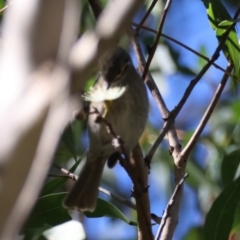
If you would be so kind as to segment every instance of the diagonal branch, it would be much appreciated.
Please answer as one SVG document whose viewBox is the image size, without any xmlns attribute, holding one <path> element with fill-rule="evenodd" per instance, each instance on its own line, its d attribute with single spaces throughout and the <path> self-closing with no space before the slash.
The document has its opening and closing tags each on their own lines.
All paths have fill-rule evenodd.
<svg viewBox="0 0 240 240">
<path fill-rule="evenodd" d="M 211 66 L 218 58 L 223 47 L 228 37 L 228 35 L 234 26 L 234 24 L 229 27 L 223 35 L 219 44 L 216 49 L 209 61 L 204 66 L 197 76 L 192 80 L 185 91 L 185 92 L 178 104 L 172 112 L 168 120 L 165 122 L 164 127 L 161 133 L 153 145 L 146 157 L 151 160 L 160 143 L 161 143 L 168 130 L 171 126 L 177 116 L 186 102 L 192 91 L 196 85 L 203 76 Z M 179 162 L 179 161 L 175 162 L 176 166 L 180 166 L 181 164 L 185 165 L 186 158 L 185 160 L 181 159 L 183 160 Z"/>
<path fill-rule="evenodd" d="M 183 186 L 184 181 L 185 181 L 188 176 L 187 172 L 184 176 L 175 187 L 175 188 L 171 197 L 165 210 L 164 211 L 158 231 L 156 235 L 155 240 L 159 240 L 161 236 L 161 234 L 166 223 L 166 220 L 169 214 L 170 214 L 170 210 L 172 206 L 173 206 L 176 200 L 177 193 L 180 191 Z"/>
<path fill-rule="evenodd" d="M 224 74 L 221 81 L 218 86 L 213 98 L 212 99 L 206 111 L 199 124 L 191 138 L 188 142 L 187 144 L 182 151 L 181 154 L 182 155 L 188 156 L 192 150 L 201 134 L 213 112 L 213 111 L 217 104 L 224 88 L 226 84 L 228 79 L 228 75 L 226 74 Z M 233 65 L 231 64 L 232 65 L 228 66 L 226 70 L 227 72 L 231 72 L 233 69 Z"/>
<path fill-rule="evenodd" d="M 158 1 L 159 0 L 153 0 L 148 10 L 142 19 L 139 24 L 136 28 L 135 30 L 137 35 L 139 34 L 139 31 L 142 27 L 144 23 L 150 14 L 154 7 Z"/>
<path fill-rule="evenodd" d="M 98 114 L 97 118 L 97 122 L 105 124 L 107 132 L 113 137 L 113 147 L 120 148 L 126 159 L 119 159 L 121 165 L 122 165 L 129 176 L 133 183 L 134 190 L 133 195 L 136 201 L 136 205 L 138 224 L 139 224 L 138 231 L 138 239 L 141 240 L 149 239 L 149 240 L 153 239 L 151 224 L 150 207 L 149 197 L 148 192 L 148 169 L 144 162 L 141 150 L 139 144 L 133 149 L 131 153 L 127 152 L 125 148 L 124 143 L 120 136 L 115 132 L 111 125 L 106 119 L 102 117 L 100 113 L 95 108 L 95 111 L 88 114 L 94 113 Z"/>
<path fill-rule="evenodd" d="M 102 187 L 99 187 L 99 192 L 100 192 L 110 197 L 120 203 L 125 205 L 126 206 L 135 210 L 137 210 L 137 208 L 135 204 L 131 201 L 127 199 L 125 199 L 118 195 Z M 61 171 L 64 175 L 54 175 L 52 174 L 48 176 L 53 177 L 66 177 L 72 180 L 72 181 L 76 181 L 78 178 L 78 176 L 64 168 L 56 164 L 53 164 L 53 166 Z M 155 215 L 156 214 L 151 214 L 151 216 L 152 220 L 156 222 L 158 224 L 160 224 L 161 218 Z"/>
<path fill-rule="evenodd" d="M 167 35 L 162 33 L 161 35 L 162 37 L 167 39 L 186 49 L 194 54 L 207 61 L 207 63 L 210 59 L 206 56 L 200 53 L 181 42 L 176 39 L 173 38 Z M 236 76 L 229 72 L 226 72 L 226 70 L 217 64 L 215 63 L 211 64 L 217 69 L 218 69 L 225 73 L 229 76 L 236 78 Z M 157 33 L 157 31 L 148 27 L 142 26 L 141 27 L 141 28 L 154 33 Z M 138 26 L 140 25 L 133 22 L 132 23 L 133 26 Z"/>
<path fill-rule="evenodd" d="M 181 189 L 176 195 L 176 199 L 175 203 L 170 210 L 169 217 L 167 217 L 166 223 L 164 228 L 163 229 L 161 237 L 161 240 L 165 240 L 172 239 L 174 231 L 178 222 L 178 215 L 180 207 L 182 193 Z M 234 24 L 227 29 L 213 55 L 209 62 L 207 63 L 199 74 L 194 80 L 196 82 L 191 82 L 185 92 L 186 96 L 182 98 L 178 105 L 179 107 L 180 105 L 185 103 L 183 102 L 187 100 L 187 95 L 189 95 L 191 91 L 190 92 L 192 86 L 193 88 L 196 84 L 211 65 L 211 62 L 213 62 L 217 59 L 219 55 L 221 50 L 223 49 L 225 42 L 228 37 L 228 35 L 234 26 Z M 184 151 L 184 152 L 180 154 L 176 157 L 174 157 L 175 166 L 174 173 L 174 179 L 175 185 L 183 178 L 188 157 L 190 153 L 190 151 Z M 240 7 L 239 7 L 235 14 L 234 18 L 238 18 L 237 17 L 240 12 Z M 228 77 L 224 77 L 222 81 L 223 85 L 224 85 L 227 80 Z M 201 132 L 201 128 L 198 129 L 196 137 Z M 212 107 L 210 107 L 210 113 L 213 106 L 214 108 L 215 101 L 213 101 Z M 221 92 L 223 88 L 216 90 Z M 191 148 L 193 147 L 193 144 L 190 144 Z M 208 118 L 209 117 L 207 113 L 206 118 Z M 231 71 L 231 68 L 229 68 L 228 71 Z M 217 95 L 216 99 L 217 97 L 218 99 L 218 93 Z M 178 112 L 180 111 L 178 108 Z M 177 113 L 172 113 L 175 114 Z"/>
<path fill-rule="evenodd" d="M 172 0 L 167 0 L 167 1 L 164 8 L 161 16 L 160 23 L 156 38 L 154 43 L 150 50 L 150 53 L 142 75 L 142 77 L 144 80 L 146 76 L 150 65 L 156 50 L 162 31 L 166 17 L 167 14 L 171 4 Z"/>
</svg>

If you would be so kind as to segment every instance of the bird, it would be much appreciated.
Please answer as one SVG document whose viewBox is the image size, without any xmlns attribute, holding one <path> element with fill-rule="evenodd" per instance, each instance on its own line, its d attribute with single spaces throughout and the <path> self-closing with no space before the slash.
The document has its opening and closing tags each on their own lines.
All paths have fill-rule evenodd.
<svg viewBox="0 0 240 240">
<path fill-rule="evenodd" d="M 99 61 L 100 73 L 95 83 L 90 91 L 84 96 L 85 100 L 90 102 L 89 106 L 88 127 L 89 147 L 87 153 L 86 161 L 83 166 L 76 182 L 66 197 L 63 204 L 66 208 L 74 209 L 78 211 L 95 211 L 98 194 L 98 190 L 106 160 L 117 153 L 120 155 L 121 151 L 120 147 L 116 148 L 113 143 L 113 136 L 109 134 L 104 123 L 98 120 L 99 116 L 105 119 L 111 126 L 113 130 L 123 141 L 125 150 L 130 153 L 137 144 L 145 128 L 148 116 L 149 101 L 145 84 L 133 65 L 130 55 L 121 47 L 115 47 L 102 56 Z"/>
</svg>

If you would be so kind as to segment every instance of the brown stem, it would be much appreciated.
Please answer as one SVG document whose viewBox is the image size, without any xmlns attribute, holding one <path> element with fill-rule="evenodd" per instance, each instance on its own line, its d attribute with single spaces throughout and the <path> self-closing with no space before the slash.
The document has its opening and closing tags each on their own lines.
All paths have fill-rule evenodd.
<svg viewBox="0 0 240 240">
<path fill-rule="evenodd" d="M 94 113 L 98 113 L 97 122 L 105 124 L 107 131 L 113 138 L 114 145 L 116 148 L 120 148 L 126 159 L 119 159 L 121 165 L 122 165 L 129 176 L 133 183 L 134 187 L 133 195 L 136 201 L 136 205 L 138 224 L 138 240 L 153 239 L 151 224 L 150 205 L 148 191 L 148 169 L 144 162 L 140 146 L 138 145 L 133 149 L 130 154 L 126 149 L 124 143 L 120 136 L 116 133 L 109 122 L 104 118 L 103 118 L 96 108 L 94 112 L 90 112 L 89 114 Z"/>
<path fill-rule="evenodd" d="M 218 58 L 228 36 L 234 25 L 231 25 L 226 31 L 222 37 L 220 42 L 214 53 L 210 59 L 204 66 L 197 76 L 192 80 L 185 91 L 185 92 L 178 104 L 172 112 L 169 118 L 166 122 L 163 129 L 150 150 L 146 157 L 150 160 L 152 159 L 153 155 L 157 149 L 163 138 L 166 134 L 169 129 L 177 116 L 186 102 L 190 95 L 192 91 L 196 85 L 206 72 L 211 66 Z M 179 161 L 175 162 L 176 166 L 180 167 L 181 164 L 184 165 L 186 164 L 184 158 L 183 160 L 181 157 L 182 161 Z M 180 158 L 176 158 L 179 160 Z"/>
<path fill-rule="evenodd" d="M 162 37 L 167 39 L 173 42 L 186 49 L 194 54 L 207 61 L 207 62 L 211 60 L 206 56 L 198 52 L 181 42 L 167 35 L 162 33 L 161 35 Z M 218 69 L 225 73 L 229 76 L 234 77 L 232 78 L 236 78 L 238 77 L 229 72 L 226 72 L 226 70 L 217 64 L 215 63 L 211 64 L 217 69 Z M 157 31 L 148 27 L 142 26 L 141 27 L 141 28 L 154 33 L 157 33 Z M 140 25 L 133 22 L 132 23 L 133 26 L 138 26 Z"/>
<path fill-rule="evenodd" d="M 161 240 L 165 240 L 172 239 L 173 234 L 178 222 L 178 215 L 180 207 L 182 192 L 181 188 L 180 190 L 176 195 L 176 199 L 175 203 L 170 210 L 169 217 L 167 217 L 165 226 L 162 231 Z M 191 88 L 194 87 L 206 71 L 211 65 L 218 57 L 220 52 L 224 46 L 225 42 L 228 37 L 228 35 L 234 26 L 234 24 L 227 29 L 213 55 L 209 62 L 206 64 L 202 70 L 194 80 L 195 82 L 191 82 L 184 95 L 185 95 L 179 103 L 178 107 L 185 103 L 183 102 L 187 99 L 191 91 Z M 175 185 L 183 178 L 187 161 L 190 151 L 183 151 L 184 154 L 180 154 L 176 157 L 174 157 L 175 164 L 174 171 L 174 179 Z M 234 18 L 238 18 L 237 17 L 240 12 L 240 7 L 239 7 L 234 17 Z M 180 110 L 179 108 L 178 111 L 174 113 L 175 117 L 171 116 L 175 119 L 176 115 Z M 198 135 L 202 131 L 200 127 L 197 134 Z M 224 85 L 226 80 L 224 77 L 223 80 L 223 85 Z M 191 148 L 193 147 L 193 144 L 190 144 Z M 222 91 L 221 88 L 224 89 L 221 86 L 220 91 Z M 228 71 L 232 69 L 230 68 L 229 67 Z M 214 106 L 215 102 L 212 106 L 213 108 Z M 206 117 L 209 117 L 207 113 Z M 185 98 L 186 98 L 184 101 L 183 99 Z"/>
<path fill-rule="evenodd" d="M 226 74 L 224 74 L 220 83 L 219 84 L 217 89 L 208 107 L 199 124 L 191 138 L 188 142 L 186 146 L 184 148 L 181 153 L 181 155 L 185 155 L 188 156 L 192 150 L 201 134 L 208 121 L 212 114 L 215 107 L 218 102 L 224 88 L 226 84 L 228 79 L 228 75 Z M 233 68 L 233 66 L 232 64 L 227 67 L 226 71 L 231 72 Z"/>
<path fill-rule="evenodd" d="M 136 204 L 137 216 L 139 226 L 138 231 L 138 239 L 140 240 L 153 239 L 150 210 L 150 204 L 148 192 L 148 168 L 145 163 L 143 157 L 141 149 L 139 145 L 139 143 L 133 150 L 131 156 L 130 161 L 132 168 L 132 173 L 135 177 L 135 182 L 136 180 L 137 184 L 134 183 L 134 196 L 136 200 Z"/>
<path fill-rule="evenodd" d="M 176 200 L 177 193 L 180 191 L 182 186 L 184 182 L 188 176 L 187 172 L 182 179 L 179 182 L 176 186 L 172 195 L 165 210 L 162 218 L 161 221 L 158 231 L 156 235 L 155 240 L 159 240 L 161 236 L 161 234 L 166 223 L 166 220 L 170 213 L 171 207 L 175 204 Z"/>
<path fill-rule="evenodd" d="M 156 50 L 162 31 L 163 27 L 166 17 L 167 14 L 171 4 L 172 0 L 167 0 L 167 1 L 164 8 L 163 12 L 161 16 L 159 28 L 155 41 L 152 47 L 151 48 L 149 56 L 142 75 L 142 77 L 144 80 L 148 72 L 149 68 L 150 65 Z"/>
<path fill-rule="evenodd" d="M 113 199 L 122 204 L 135 210 L 137 210 L 137 209 L 136 205 L 129 200 L 127 199 L 122 198 L 122 197 L 117 195 L 117 194 L 111 192 L 104 188 L 100 187 L 99 188 L 99 192 L 103 193 L 108 196 L 109 196 Z M 66 169 L 56 164 L 54 164 L 54 168 L 55 167 L 61 171 L 64 175 L 54 175 L 52 174 L 48 176 L 55 177 L 66 177 L 74 181 L 76 181 L 78 177 L 78 176 L 70 172 Z M 156 214 L 151 214 L 151 216 L 152 220 L 156 222 L 158 224 L 160 224 L 161 218 L 155 215 Z"/>
<path fill-rule="evenodd" d="M 158 0 L 153 0 L 148 10 L 142 19 L 139 24 L 136 28 L 135 31 L 138 36 L 139 32 L 139 31 L 149 15 L 156 4 Z"/>
</svg>

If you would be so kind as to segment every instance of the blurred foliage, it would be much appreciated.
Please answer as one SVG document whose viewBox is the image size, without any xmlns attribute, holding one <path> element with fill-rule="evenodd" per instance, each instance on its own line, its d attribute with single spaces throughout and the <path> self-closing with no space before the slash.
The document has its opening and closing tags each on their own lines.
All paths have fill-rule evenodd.
<svg viewBox="0 0 240 240">
<path fill-rule="evenodd" d="M 100 198 L 98 198 L 96 209 L 92 212 L 86 212 L 84 213 L 87 217 L 92 218 L 97 218 L 105 216 L 115 218 L 117 218 L 125 222 L 130 225 L 134 225 L 137 226 L 137 223 L 130 220 L 126 217 L 125 217 L 123 213 L 112 204 Z"/>
</svg>

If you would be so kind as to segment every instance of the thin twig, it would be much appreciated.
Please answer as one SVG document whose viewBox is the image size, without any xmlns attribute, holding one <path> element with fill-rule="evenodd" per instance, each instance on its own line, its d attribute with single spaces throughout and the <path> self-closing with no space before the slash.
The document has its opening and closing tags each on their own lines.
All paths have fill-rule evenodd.
<svg viewBox="0 0 240 240">
<path fill-rule="evenodd" d="M 174 191 L 172 195 L 164 212 L 162 217 L 160 225 L 158 229 L 158 231 L 156 235 L 155 240 L 159 240 L 163 229 L 166 223 L 166 221 L 170 213 L 170 210 L 174 204 L 176 199 L 177 194 L 180 190 L 183 185 L 184 182 L 188 176 L 187 172 L 184 176 L 175 187 Z"/>
<path fill-rule="evenodd" d="M 127 199 L 125 199 L 119 196 L 118 195 L 111 192 L 104 188 L 100 187 L 99 186 L 99 191 L 105 194 L 106 195 L 110 196 L 110 197 L 118 202 L 135 210 L 136 210 L 136 205 L 129 200 Z"/>
<path fill-rule="evenodd" d="M 139 31 L 148 17 L 152 10 L 156 4 L 158 0 L 153 0 L 148 10 L 142 19 L 139 24 L 136 28 L 135 31 L 138 36 L 139 32 Z"/>
<path fill-rule="evenodd" d="M 136 205 L 129 200 L 123 198 L 119 196 L 118 195 L 111 192 L 104 188 L 100 187 L 99 188 L 98 187 L 100 193 L 101 192 L 110 197 L 118 202 L 123 204 L 135 210 L 136 210 Z M 61 171 L 64 175 L 61 175 L 49 174 L 50 177 L 66 177 L 74 181 L 77 181 L 78 177 L 78 176 L 73 173 L 72 173 L 66 169 L 56 164 L 53 164 L 53 166 Z"/>
<path fill-rule="evenodd" d="M 126 161 L 122 161 L 123 166 L 130 177 L 131 178 L 134 185 L 134 192 L 138 198 L 135 197 L 136 201 L 137 212 L 138 224 L 139 222 L 138 229 L 138 239 L 140 240 L 149 239 L 149 240 L 153 239 L 152 231 L 151 226 L 150 209 L 150 205 L 149 200 L 148 191 L 143 192 L 144 188 L 143 189 L 139 183 L 140 178 L 141 180 L 142 185 L 143 184 L 148 182 L 147 174 L 147 170 L 142 160 L 143 160 L 142 153 L 140 159 L 136 159 L 135 160 L 136 156 L 140 157 L 140 155 L 135 153 L 137 153 L 141 152 L 141 149 L 136 146 L 137 147 L 133 149 L 131 156 L 130 155 L 131 165 L 129 161 L 128 156 L 126 156 Z M 97 14 L 100 14 L 102 10 L 100 4 L 98 0 L 94 0 L 96 1 L 91 1 L 89 2 L 91 6 L 95 8 L 95 12 L 97 12 Z M 136 166 L 141 167 L 141 171 L 136 172 Z M 145 167 L 145 172 L 143 170 L 142 172 L 142 167 Z M 141 177 L 139 173 L 144 173 Z M 97 5 L 94 3 L 98 3 Z M 119 144 L 122 145 L 124 144 Z"/>
<path fill-rule="evenodd" d="M 210 59 L 206 56 L 198 52 L 181 42 L 167 35 L 162 33 L 161 35 L 162 37 L 167 39 L 175 43 L 191 52 L 196 55 L 208 62 Z M 225 73 L 229 76 L 235 78 L 237 77 L 233 74 L 229 72 L 226 72 L 226 70 L 217 64 L 215 63 L 213 63 L 213 65 L 215 68 L 220 70 Z M 141 28 L 154 33 L 156 34 L 158 32 L 155 30 L 145 26 L 141 26 Z M 132 25 L 135 26 L 139 26 L 139 24 L 132 22 Z"/>
<path fill-rule="evenodd" d="M 58 165 L 54 163 L 53 166 L 58 169 L 64 174 L 70 178 L 71 179 L 75 181 L 76 181 L 78 177 L 77 176 L 66 169 L 61 167 Z"/>
<path fill-rule="evenodd" d="M 127 199 L 125 199 L 118 195 L 102 187 L 100 187 L 98 188 L 99 192 L 100 192 L 110 197 L 120 203 L 126 206 L 131 208 L 132 209 L 136 210 L 136 205 L 131 201 Z M 77 181 L 78 177 L 78 176 L 73 173 L 72 173 L 66 169 L 56 164 L 53 164 L 53 166 L 61 171 L 64 175 L 61 175 L 49 174 L 49 177 L 66 177 L 74 181 Z M 156 214 L 151 214 L 151 216 L 152 220 L 156 222 L 158 224 L 160 224 L 161 218 L 155 215 Z"/>
<path fill-rule="evenodd" d="M 62 178 L 69 178 L 69 176 L 67 175 L 62 175 L 52 174 L 48 174 L 48 177 L 52 177 L 59 178 L 57 177 Z"/>
<path fill-rule="evenodd" d="M 192 80 L 185 91 L 185 92 L 178 104 L 172 112 L 170 118 L 167 120 L 163 129 L 158 137 L 147 155 L 147 159 L 151 160 L 154 154 L 158 147 L 161 142 L 177 116 L 186 102 L 192 91 L 196 85 L 206 72 L 211 66 L 218 58 L 223 47 L 228 37 L 228 35 L 232 29 L 234 25 L 234 24 L 229 27 L 223 35 L 219 43 L 219 44 L 214 53 L 210 59 L 204 66 L 197 76 Z M 176 162 L 177 166 L 178 166 L 183 163 L 180 162 Z"/>
<path fill-rule="evenodd" d="M 93 112 L 89 112 L 89 114 L 97 114 L 96 122 L 99 123 L 104 123 L 106 127 L 107 132 L 113 137 L 113 139 L 112 143 L 115 148 L 120 148 L 125 157 L 128 162 L 131 161 L 127 158 L 129 158 L 129 155 L 126 150 L 124 145 L 124 141 L 122 140 L 121 136 L 117 135 L 112 127 L 112 125 L 103 117 L 102 116 L 97 109 L 95 107 Z M 123 164 L 124 164 L 123 160 L 121 159 L 119 159 L 120 163 Z"/>
<path fill-rule="evenodd" d="M 190 151 L 191 152 L 202 132 L 212 114 L 215 107 L 218 102 L 224 88 L 226 84 L 228 79 L 228 75 L 226 74 L 224 74 L 220 83 L 219 84 L 217 89 L 208 107 L 199 124 L 191 138 L 188 142 L 186 146 L 184 148 L 181 153 L 183 155 L 189 155 Z M 233 68 L 233 67 L 232 63 L 231 65 L 227 67 L 226 71 L 231 72 Z"/>
<path fill-rule="evenodd" d="M 149 240 L 153 239 L 152 231 L 151 226 L 150 205 L 148 193 L 148 186 L 143 185 L 147 183 L 147 175 L 146 167 L 144 163 L 141 150 L 139 144 L 130 152 L 126 151 L 123 141 L 120 136 L 116 134 L 110 123 L 104 118 L 101 115 L 95 107 L 94 111 L 88 114 L 97 114 L 96 122 L 105 124 L 107 132 L 113 137 L 113 147 L 120 148 L 126 159 L 119 159 L 120 163 L 123 167 L 129 176 L 132 181 L 134 190 L 133 195 L 136 201 L 136 207 L 139 227 L 138 228 L 138 234 L 139 240 L 149 239 Z"/>
<path fill-rule="evenodd" d="M 165 226 L 162 231 L 161 239 L 172 239 L 174 231 L 177 225 L 178 221 L 178 214 L 179 212 L 182 193 L 181 189 L 176 195 L 175 200 L 176 198 L 175 203 L 170 210 L 169 216 L 167 217 Z M 176 158 L 174 157 L 175 166 L 174 171 L 174 177 L 175 185 L 184 175 L 184 173 L 188 157 L 190 152 L 186 151 L 185 154 L 179 154 Z M 211 63 L 215 61 L 218 57 L 220 52 L 221 51 L 230 32 L 234 26 L 234 24 L 233 24 L 226 30 L 225 34 L 223 34 L 222 38 L 211 59 L 210 58 L 210 62 L 205 65 L 202 72 L 198 77 L 199 78 L 201 74 L 202 74 L 210 67 Z M 234 18 L 238 18 L 237 17 L 240 12 L 240 7 L 239 7 L 234 17 Z M 193 86 L 193 88 L 195 83 L 191 83 L 189 84 Z M 185 93 L 190 94 L 187 90 L 191 88 L 188 88 Z M 179 104 L 180 104 L 184 103 L 180 101 Z M 200 79 L 194 79 L 198 81 Z M 169 126 L 171 126 L 169 122 Z"/>
<path fill-rule="evenodd" d="M 161 16 L 160 23 L 157 35 L 154 43 L 152 47 L 151 48 L 149 56 L 145 66 L 145 68 L 142 75 L 142 77 L 144 80 L 148 72 L 148 70 L 154 55 L 162 32 L 163 27 L 166 17 L 167 14 L 171 4 L 172 0 L 167 0 L 167 1 L 164 8 Z"/>
<path fill-rule="evenodd" d="M 158 88 L 152 77 L 150 73 L 148 72 L 145 79 L 145 83 L 146 83 L 152 95 L 156 102 L 160 112 L 163 118 L 166 119 L 169 117 L 169 111 Z M 138 70 L 142 75 L 146 67 L 146 63 L 141 47 L 140 43 L 135 33 L 132 28 L 129 28 L 127 32 L 129 38 L 136 56 L 138 64 Z"/>
</svg>

